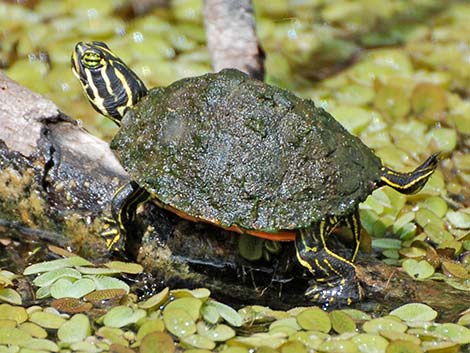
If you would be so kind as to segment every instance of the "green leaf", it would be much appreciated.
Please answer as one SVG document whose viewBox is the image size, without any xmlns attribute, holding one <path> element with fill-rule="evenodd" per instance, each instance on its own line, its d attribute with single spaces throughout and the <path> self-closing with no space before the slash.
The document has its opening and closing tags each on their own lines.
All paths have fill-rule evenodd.
<svg viewBox="0 0 470 353">
<path fill-rule="evenodd" d="M 315 307 L 313 308 L 307 309 L 303 311 L 297 315 L 297 322 L 303 329 L 308 330 L 318 331 L 328 333 L 331 328 L 331 321 L 329 316 L 326 312 L 319 308 Z"/>
<path fill-rule="evenodd" d="M 24 331 L 29 333 L 32 337 L 39 338 L 46 338 L 48 334 L 46 330 L 38 325 L 34 323 L 30 322 L 25 322 L 21 324 L 17 327 Z"/>
<path fill-rule="evenodd" d="M 61 278 L 54 283 L 51 287 L 51 296 L 56 299 L 67 297 L 80 298 L 96 289 L 95 283 L 91 279 L 87 278 L 83 278 L 76 281 L 72 282 L 67 279 Z"/>
<path fill-rule="evenodd" d="M 419 345 L 409 341 L 404 341 L 399 340 L 391 342 L 387 348 L 387 353 L 421 353 L 423 352 Z"/>
<path fill-rule="evenodd" d="M 120 271 L 116 269 L 105 268 L 101 267 L 87 267 L 77 266 L 76 269 L 78 271 L 82 274 L 87 275 L 111 275 L 120 274 Z"/>
<path fill-rule="evenodd" d="M 410 303 L 399 307 L 394 310 L 390 312 L 390 314 L 398 317 L 404 321 L 430 321 L 434 320 L 437 316 L 437 312 L 427 305 L 419 303 Z"/>
<path fill-rule="evenodd" d="M 470 215 L 466 213 L 457 211 L 448 211 L 446 215 L 447 218 L 451 225 L 457 228 L 467 229 L 470 228 Z"/>
<path fill-rule="evenodd" d="M 4 289 L 0 289 L 0 302 L 4 302 L 12 304 L 21 305 L 22 303 L 22 299 L 18 292 L 11 288 L 2 288 Z"/>
<path fill-rule="evenodd" d="M 175 350 L 175 344 L 171 336 L 164 332 L 154 332 L 147 335 L 143 340 L 140 346 L 140 353 L 173 353 Z"/>
<path fill-rule="evenodd" d="M 197 322 L 197 331 L 199 335 L 204 336 L 208 338 L 213 341 L 217 341 L 222 342 L 234 337 L 236 333 L 232 328 L 228 326 L 223 324 L 219 324 L 215 326 L 210 326 L 202 321 Z"/>
<path fill-rule="evenodd" d="M 287 341 L 285 334 L 281 333 L 256 333 L 246 337 L 238 336 L 234 337 L 230 342 L 237 343 L 252 347 L 260 347 L 260 349 L 255 352 L 261 351 L 261 347 L 265 346 L 273 349 L 277 349 Z"/>
<path fill-rule="evenodd" d="M 386 249 L 400 249 L 401 247 L 401 240 L 397 239 L 383 238 L 380 238 L 376 239 L 372 239 L 372 246 L 373 248 Z"/>
<path fill-rule="evenodd" d="M 333 311 L 329 313 L 330 318 L 333 330 L 340 334 L 347 332 L 355 332 L 356 330 L 356 325 L 355 323 L 349 315 L 339 310 L 333 310 Z"/>
<path fill-rule="evenodd" d="M 89 319 L 86 315 L 82 314 L 76 314 L 69 320 L 62 324 L 59 328 L 57 333 L 58 337 L 62 342 L 71 343 L 83 341 L 85 338 L 91 334 L 91 328 L 90 324 Z"/>
<path fill-rule="evenodd" d="M 263 253 L 264 239 L 263 239 L 246 234 L 241 234 L 238 240 L 238 246 L 240 255 L 244 258 L 250 261 L 256 261 L 261 259 Z"/>
<path fill-rule="evenodd" d="M 103 276 L 88 276 L 87 274 L 86 278 L 88 278 L 94 281 L 97 290 L 110 289 L 124 289 L 128 294 L 130 290 L 130 289 L 128 285 L 126 283 L 119 279 L 111 277 Z"/>
<path fill-rule="evenodd" d="M 321 343 L 318 349 L 319 351 L 327 353 L 357 353 L 359 352 L 356 345 L 352 341 L 340 340 L 328 340 L 330 341 L 325 341 Z"/>
<path fill-rule="evenodd" d="M 136 336 L 137 340 L 141 340 L 148 334 L 154 332 L 160 332 L 164 331 L 165 327 L 164 322 L 160 319 L 146 319 L 146 320 L 139 329 Z"/>
<path fill-rule="evenodd" d="M 143 309 L 148 309 L 156 307 L 161 305 L 168 299 L 169 293 L 169 287 L 167 287 L 163 289 L 163 290 L 144 301 L 139 303 L 139 307 Z"/>
<path fill-rule="evenodd" d="M 45 286 L 47 287 L 42 287 L 37 290 L 36 293 L 36 298 L 39 299 L 43 299 L 47 298 L 51 296 L 50 287 L 51 286 Z"/>
<path fill-rule="evenodd" d="M 377 334 L 362 333 L 352 337 L 351 341 L 355 343 L 360 352 L 369 353 L 385 353 L 387 347 L 389 343 L 386 339 Z"/>
<path fill-rule="evenodd" d="M 423 260 L 419 261 L 419 262 L 413 259 L 407 259 L 403 262 L 402 266 L 406 273 L 412 277 L 416 279 L 421 280 L 428 278 L 434 274 L 434 270 L 433 266 L 428 263 L 427 261 Z"/>
<path fill-rule="evenodd" d="M 0 345 L 16 345 L 21 346 L 28 343 L 32 338 L 30 334 L 24 331 L 17 328 L 0 328 Z"/>
<path fill-rule="evenodd" d="M 18 324 L 25 322 L 28 318 L 28 314 L 25 308 L 8 304 L 1 304 L 0 307 L 0 320 L 6 319 L 10 320 L 14 320 Z"/>
<path fill-rule="evenodd" d="M 39 311 L 38 311 L 31 313 L 29 321 L 35 323 L 40 326 L 47 329 L 58 329 L 66 320 L 60 316 L 49 312 Z"/>
<path fill-rule="evenodd" d="M 68 258 L 49 261 L 39 263 L 29 266 L 24 270 L 23 274 L 28 275 L 60 269 L 61 268 L 79 266 L 93 266 L 92 263 L 78 256 L 74 256 Z"/>
<path fill-rule="evenodd" d="M 43 339 L 33 338 L 25 344 L 23 346 L 24 348 L 28 348 L 35 351 L 60 352 L 59 351 L 59 347 L 56 343 L 52 341 L 47 339 Z"/>
<path fill-rule="evenodd" d="M 225 304 L 215 301 L 212 300 L 207 302 L 207 305 L 214 307 L 218 312 L 221 317 L 228 323 L 232 326 L 236 327 L 240 327 L 242 325 L 243 321 L 241 316 L 239 313 L 229 306 Z"/>
<path fill-rule="evenodd" d="M 371 320 L 371 316 L 368 314 L 360 310 L 356 309 L 342 309 L 341 311 L 345 313 L 350 316 L 353 320 L 358 321 L 364 321 Z"/>
<path fill-rule="evenodd" d="M 446 337 L 453 342 L 461 344 L 470 344 L 470 329 L 453 323 L 444 323 L 431 328 L 430 331 L 439 335 Z"/>
<path fill-rule="evenodd" d="M 33 284 L 39 287 L 43 287 L 51 285 L 57 280 L 61 278 L 66 278 L 81 279 L 81 273 L 73 268 L 62 268 L 54 270 L 44 273 L 33 280 Z"/>
<path fill-rule="evenodd" d="M 175 309 L 175 308 L 183 310 L 187 312 L 192 318 L 195 322 L 200 316 L 200 311 L 202 304 L 201 300 L 191 297 L 184 297 L 175 300 L 166 305 L 165 310 Z"/>
<path fill-rule="evenodd" d="M 206 349 L 211 350 L 215 348 L 215 344 L 212 340 L 207 337 L 196 334 L 191 335 L 181 338 L 181 342 L 196 348 Z"/>
<path fill-rule="evenodd" d="M 201 309 L 201 314 L 204 320 L 209 323 L 214 324 L 215 324 L 219 321 L 220 315 L 216 308 L 215 307 L 208 304 L 206 304 L 210 302 L 205 302 L 207 303 L 204 303 Z"/>
<path fill-rule="evenodd" d="M 163 321 L 164 319 L 166 329 L 173 334 L 178 337 L 183 337 L 188 336 L 196 332 L 196 326 L 194 320 L 189 313 L 183 310 L 178 308 L 167 310 L 165 309 L 163 313 Z"/>
<path fill-rule="evenodd" d="M 381 317 L 383 318 L 378 318 L 365 322 L 363 326 L 363 330 L 368 333 L 376 333 L 382 331 L 395 331 L 403 333 L 407 330 L 408 326 L 401 322 L 388 317 Z"/>
<path fill-rule="evenodd" d="M 135 323 L 146 316 L 146 311 L 141 309 L 132 310 L 132 309 L 126 306 L 121 305 L 113 308 L 106 314 L 104 315 L 103 320 L 104 325 L 110 327 L 118 328 L 126 326 Z"/>
<path fill-rule="evenodd" d="M 105 263 L 104 266 L 109 267 L 107 268 L 117 270 L 122 273 L 137 274 L 141 273 L 143 271 L 143 267 L 139 264 L 135 263 L 130 263 L 119 261 L 110 261 L 112 262 Z"/>
</svg>

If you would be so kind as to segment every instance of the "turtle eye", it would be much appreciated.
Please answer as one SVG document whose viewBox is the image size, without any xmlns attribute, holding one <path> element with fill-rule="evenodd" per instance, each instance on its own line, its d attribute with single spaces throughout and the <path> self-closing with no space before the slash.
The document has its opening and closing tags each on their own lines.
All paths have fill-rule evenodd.
<svg viewBox="0 0 470 353">
<path fill-rule="evenodd" d="M 82 62 L 84 66 L 90 69 L 95 69 L 101 67 L 103 64 L 103 57 L 98 53 L 94 51 L 88 51 L 84 52 L 81 58 L 81 62 Z"/>
</svg>

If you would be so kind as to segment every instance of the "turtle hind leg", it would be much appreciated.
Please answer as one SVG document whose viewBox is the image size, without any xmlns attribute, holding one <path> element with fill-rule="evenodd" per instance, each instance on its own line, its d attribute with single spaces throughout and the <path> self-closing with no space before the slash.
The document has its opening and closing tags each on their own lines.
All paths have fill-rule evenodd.
<svg viewBox="0 0 470 353">
<path fill-rule="evenodd" d="M 313 301 L 326 306 L 341 304 L 350 304 L 359 300 L 361 296 L 361 291 L 356 278 L 356 269 L 352 261 L 344 258 L 330 250 L 326 243 L 327 238 L 338 224 L 344 223 L 351 226 L 355 237 L 358 241 L 359 227 L 359 223 L 350 224 L 357 218 L 353 215 L 347 219 L 331 217 L 313 224 L 308 228 L 298 230 L 295 241 L 297 257 L 300 263 L 314 275 L 316 281 L 311 281 L 310 285 L 304 294 Z M 353 253 L 353 259 L 356 255 L 358 242 Z"/>
<path fill-rule="evenodd" d="M 357 208 L 354 213 L 344 218 L 343 223 L 343 224 L 351 229 L 353 237 L 353 249 L 350 261 L 353 262 L 355 261 L 360 245 L 360 237 L 361 225 L 359 213 L 359 209 Z"/>
<path fill-rule="evenodd" d="M 402 173 L 394 171 L 386 167 L 382 167 L 381 184 L 380 186 L 385 185 L 390 186 L 401 193 L 408 194 L 412 194 L 418 192 L 425 185 L 429 178 L 437 167 L 439 152 L 431 155 L 428 159 L 414 170 L 414 171 L 406 173 Z"/>
<path fill-rule="evenodd" d="M 137 208 L 140 204 L 146 201 L 150 198 L 150 194 L 144 189 L 140 187 L 134 182 L 130 182 L 120 187 L 115 193 L 111 202 L 112 224 L 109 228 L 102 232 L 102 234 L 106 241 L 108 250 L 122 252 L 125 250 L 126 236 L 134 221 Z"/>
</svg>

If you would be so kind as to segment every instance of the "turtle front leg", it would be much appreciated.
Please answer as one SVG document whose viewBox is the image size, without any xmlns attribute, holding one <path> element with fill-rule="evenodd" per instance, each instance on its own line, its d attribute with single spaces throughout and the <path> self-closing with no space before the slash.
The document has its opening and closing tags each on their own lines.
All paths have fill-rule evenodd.
<svg viewBox="0 0 470 353">
<path fill-rule="evenodd" d="M 334 302 L 350 304 L 359 300 L 361 296 L 361 290 L 356 278 L 356 268 L 352 262 L 356 255 L 359 244 L 359 235 L 360 225 L 357 213 L 344 219 L 343 218 L 331 217 L 314 224 L 308 228 L 299 230 L 295 241 L 297 257 L 300 263 L 314 275 L 315 279 L 304 294 L 315 302 L 328 305 Z M 341 223 L 345 223 L 351 227 L 355 241 L 355 248 L 353 252 L 352 260 L 346 259 L 330 250 L 327 245 L 326 240 L 336 226 Z"/>
<path fill-rule="evenodd" d="M 134 221 L 137 208 L 140 204 L 146 201 L 150 198 L 150 194 L 144 189 L 138 186 L 135 182 L 132 181 L 120 187 L 115 193 L 111 202 L 112 225 L 102 233 L 106 240 L 108 250 L 121 252 L 125 249 L 126 236 Z"/>
</svg>

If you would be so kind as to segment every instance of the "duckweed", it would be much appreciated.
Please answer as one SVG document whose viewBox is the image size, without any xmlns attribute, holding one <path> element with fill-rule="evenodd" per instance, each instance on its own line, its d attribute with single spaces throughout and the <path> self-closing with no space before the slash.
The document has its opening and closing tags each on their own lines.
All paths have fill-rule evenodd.
<svg viewBox="0 0 470 353">
<path fill-rule="evenodd" d="M 428 261 L 424 260 L 419 261 L 412 259 L 405 259 L 402 264 L 403 270 L 410 275 L 410 277 L 414 278 L 418 280 L 422 280 L 431 277 L 434 273 L 434 268 Z"/>
<path fill-rule="evenodd" d="M 390 314 L 398 317 L 404 321 L 431 321 L 437 318 L 438 313 L 427 305 L 419 303 L 411 303 L 402 306 L 390 312 Z"/>
<path fill-rule="evenodd" d="M 279 317 L 263 332 L 257 332 L 246 335 L 252 325 L 273 313 L 269 308 L 253 307 L 258 313 L 257 319 L 243 322 L 244 335 L 237 334 L 237 328 L 224 324 L 213 324 L 205 321 L 201 314 L 195 318 L 191 316 L 193 301 L 184 301 L 175 306 L 157 309 L 150 313 L 136 307 L 139 303 L 130 301 L 125 305 L 114 306 L 105 316 L 92 319 L 82 313 L 71 316 L 60 316 L 50 308 L 42 310 L 38 307 L 24 308 L 3 303 L 1 312 L 9 313 L 21 312 L 21 323 L 11 320 L 11 324 L 0 328 L 0 345 L 57 352 L 58 345 L 48 337 L 48 332 L 55 332 L 59 341 L 59 346 L 89 352 L 99 352 L 113 345 L 121 347 L 115 351 L 127 352 L 126 347 L 138 348 L 142 352 L 175 352 L 178 345 L 190 352 L 204 352 L 216 349 L 221 352 L 243 352 L 254 349 L 258 352 L 308 352 L 314 350 L 325 352 L 402 352 L 435 351 L 456 352 L 464 345 L 470 344 L 470 329 L 464 326 L 469 320 L 465 320 L 467 313 L 463 313 L 459 323 L 435 323 L 437 313 L 429 306 L 418 303 L 406 304 L 391 311 L 389 316 L 372 319 L 369 315 L 356 309 L 337 310 L 327 313 L 318 308 L 293 308 L 286 317 Z M 242 317 L 241 313 L 249 314 L 251 307 L 246 307 L 236 312 Z M 277 330 L 285 327 L 292 330 L 287 334 Z M 105 338 L 105 347 L 98 344 L 100 338 Z M 203 299 L 192 298 L 202 303 Z"/>
<path fill-rule="evenodd" d="M 71 343 L 80 342 L 90 335 L 91 329 L 89 319 L 86 315 L 82 314 L 76 314 L 67 321 L 62 324 L 58 329 L 57 335 L 60 341 L 66 343 Z"/>
</svg>

